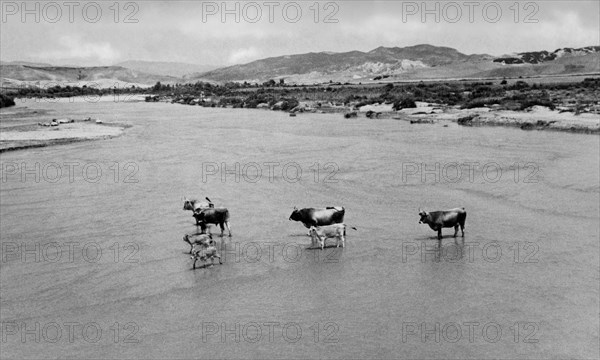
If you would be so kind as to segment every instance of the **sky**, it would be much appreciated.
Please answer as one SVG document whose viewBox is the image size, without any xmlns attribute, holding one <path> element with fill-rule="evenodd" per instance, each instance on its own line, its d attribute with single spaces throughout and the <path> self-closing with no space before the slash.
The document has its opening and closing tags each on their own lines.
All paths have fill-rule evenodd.
<svg viewBox="0 0 600 360">
<path fill-rule="evenodd" d="M 314 1 L 125 1 L 8 1 L 0 0 L 0 61 L 25 61 L 77 66 L 110 65 L 129 60 L 164 61 L 220 66 L 238 64 L 269 57 L 314 52 L 369 51 L 378 47 L 402 47 L 423 44 L 452 47 L 466 54 L 488 54 L 496 56 L 524 51 L 553 50 L 558 48 L 600 45 L 600 1 L 469 1 Z"/>
</svg>

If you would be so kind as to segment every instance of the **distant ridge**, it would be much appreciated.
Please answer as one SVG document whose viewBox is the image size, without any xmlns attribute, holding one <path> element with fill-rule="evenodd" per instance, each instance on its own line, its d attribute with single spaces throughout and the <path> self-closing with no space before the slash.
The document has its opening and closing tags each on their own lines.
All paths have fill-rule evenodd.
<svg viewBox="0 0 600 360">
<path fill-rule="evenodd" d="M 162 62 L 152 61 L 131 60 L 122 62 L 114 65 L 150 74 L 178 77 L 180 78 L 187 74 L 208 72 L 209 71 L 218 68 L 218 66 L 208 65 L 201 65 L 177 62 Z"/>
<path fill-rule="evenodd" d="M 51 82 L 56 83 L 75 83 L 88 86 L 96 84 L 100 87 L 105 87 L 112 86 L 116 83 L 121 85 L 128 84 L 139 86 L 145 86 L 154 84 L 158 81 L 165 82 L 176 82 L 179 78 L 144 73 L 118 66 L 78 67 L 45 66 L 41 67 L 24 65 L 6 65 L 2 64 L 0 67 L 2 86 L 14 86 L 25 85 L 37 82 L 43 84 Z"/>
<path fill-rule="evenodd" d="M 21 65 L 37 67 L 49 67 L 53 66 L 51 64 L 43 63 L 39 63 L 23 61 L 14 61 L 8 62 L 0 61 L 0 65 Z"/>
<path fill-rule="evenodd" d="M 311 74 L 325 76 L 338 73 L 352 73 L 352 77 L 366 77 L 379 74 L 400 74 L 416 68 L 424 68 L 448 65 L 457 62 L 463 62 L 483 59 L 490 56 L 484 55 L 466 55 L 454 49 L 423 44 L 404 48 L 394 47 L 379 47 L 368 52 L 354 51 L 339 53 L 323 52 L 281 56 L 259 60 L 246 64 L 227 67 L 200 74 L 196 78 L 220 81 L 260 80 L 289 76 Z"/>
<path fill-rule="evenodd" d="M 558 49 L 553 52 L 543 51 L 518 53 L 514 56 L 507 56 L 498 58 L 493 60 L 494 62 L 506 64 L 538 64 L 555 60 L 565 56 L 580 56 L 598 53 L 600 52 L 600 46 L 588 46 L 590 47 L 576 48 L 562 48 Z"/>
<path fill-rule="evenodd" d="M 496 57 L 485 54 L 464 54 L 453 48 L 423 44 L 407 47 L 379 47 L 367 52 L 351 51 L 341 53 L 323 52 L 287 55 L 258 60 L 248 63 L 203 71 L 207 66 L 182 63 L 139 61 L 126 61 L 114 66 L 80 67 L 55 66 L 23 62 L 1 63 L 0 68 L 2 86 L 9 87 L 38 82 L 79 82 L 83 84 L 93 82 L 102 86 L 111 86 L 115 83 L 148 86 L 160 83 L 190 83 L 201 81 L 215 83 L 232 82 L 245 82 L 262 83 L 271 79 L 287 83 L 308 84 L 331 82 L 348 83 L 432 80 L 437 79 L 461 79 L 567 75 L 572 74 L 600 74 L 600 46 L 591 46 L 579 48 L 561 48 L 554 51 L 534 51 Z"/>
</svg>

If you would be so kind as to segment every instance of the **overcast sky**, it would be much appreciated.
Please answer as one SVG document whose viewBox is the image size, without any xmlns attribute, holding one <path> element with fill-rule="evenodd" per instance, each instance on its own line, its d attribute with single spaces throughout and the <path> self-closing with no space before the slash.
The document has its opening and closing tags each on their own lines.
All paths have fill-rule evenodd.
<svg viewBox="0 0 600 360">
<path fill-rule="evenodd" d="M 88 65 L 108 65 L 127 60 L 171 61 L 197 64 L 226 65 L 248 62 L 262 58 L 290 54 L 327 51 L 340 52 L 353 50 L 368 51 L 381 46 L 400 47 L 422 44 L 453 47 L 466 54 L 483 53 L 499 55 L 522 51 L 551 50 L 561 47 L 580 47 L 600 44 L 600 1 L 540 1 L 534 2 L 516 1 L 427 1 L 424 8 L 421 1 L 240 1 L 236 2 L 184 1 L 120 1 L 116 7 L 114 1 L 81 2 L 65 0 L 53 2 L 28 2 L 24 10 L 21 1 L 1 1 L 0 59 L 5 62 L 18 60 L 59 64 Z"/>
</svg>

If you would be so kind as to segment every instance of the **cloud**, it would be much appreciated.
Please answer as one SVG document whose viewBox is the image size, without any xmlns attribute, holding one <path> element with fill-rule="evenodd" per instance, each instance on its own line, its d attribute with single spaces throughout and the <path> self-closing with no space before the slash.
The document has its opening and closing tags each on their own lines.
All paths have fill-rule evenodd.
<svg viewBox="0 0 600 360">
<path fill-rule="evenodd" d="M 248 48 L 244 48 L 233 51 L 230 55 L 228 61 L 231 64 L 235 64 L 246 63 L 255 60 L 259 59 L 260 55 L 260 51 L 254 47 L 250 47 Z"/>
<path fill-rule="evenodd" d="M 84 41 L 79 37 L 67 35 L 59 38 L 59 48 L 55 50 L 42 51 L 38 56 L 42 58 L 53 60 L 69 59 L 78 60 L 95 60 L 104 63 L 111 63 L 120 58 L 120 53 L 108 42 L 101 42 L 93 43 Z"/>
</svg>

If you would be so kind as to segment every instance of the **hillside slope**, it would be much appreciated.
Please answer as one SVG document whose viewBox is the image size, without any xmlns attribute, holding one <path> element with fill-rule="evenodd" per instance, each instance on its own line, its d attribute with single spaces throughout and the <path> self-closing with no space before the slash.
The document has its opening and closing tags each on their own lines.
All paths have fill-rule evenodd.
<svg viewBox="0 0 600 360">
<path fill-rule="evenodd" d="M 173 77 L 149 74 L 117 66 L 85 67 L 59 67 L 55 66 L 43 67 L 37 67 L 25 65 L 0 65 L 0 78 L 4 86 L 11 85 L 26 85 L 38 82 L 41 84 L 45 84 L 54 82 L 59 83 L 72 83 L 79 86 L 87 85 L 110 86 L 116 82 L 119 86 L 127 84 L 139 86 L 146 86 L 155 84 L 157 81 L 166 82 L 177 82 L 178 78 Z"/>
</svg>

